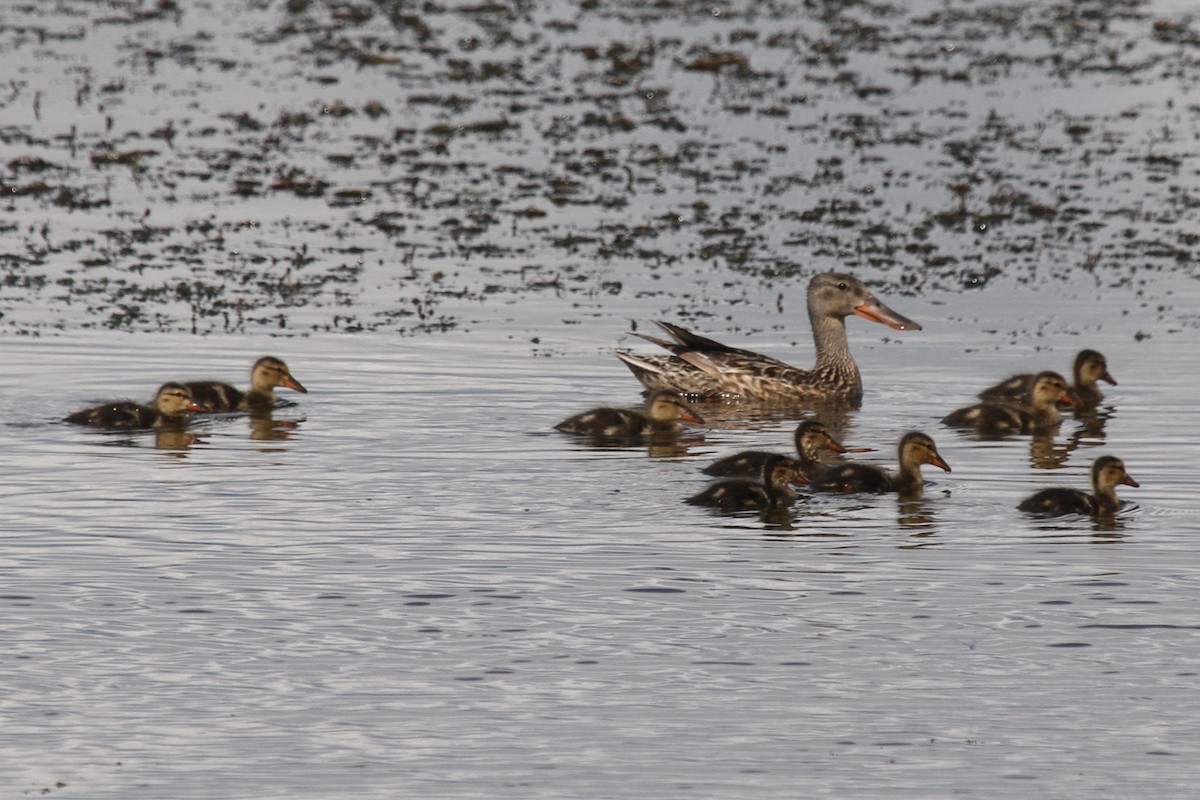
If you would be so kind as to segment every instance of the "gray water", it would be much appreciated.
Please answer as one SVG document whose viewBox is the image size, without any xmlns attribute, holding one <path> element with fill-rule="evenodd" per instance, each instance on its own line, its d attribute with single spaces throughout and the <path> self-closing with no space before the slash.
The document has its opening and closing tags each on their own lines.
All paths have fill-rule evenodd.
<svg viewBox="0 0 1200 800">
<path fill-rule="evenodd" d="M 0 454 L 0 797 L 146 798 L 1056 797 L 1190 797 L 1200 773 L 1196 470 L 1197 223 L 1200 216 L 1197 34 L 1189 5 L 1176 3 L 835 4 L 737 3 L 209 3 L 7 4 L 0 17 Z M 802 292 L 816 271 L 853 270 L 924 331 L 898 333 L 851 318 L 850 339 L 867 384 L 863 406 L 831 421 L 854 457 L 890 466 L 898 436 L 915 427 L 933 434 L 953 473 L 930 470 L 923 500 L 802 496 L 786 525 L 686 506 L 708 461 L 748 447 L 788 450 L 796 417 L 736 406 L 701 409 L 712 422 L 665 446 L 598 448 L 551 430 L 555 422 L 594 405 L 636 405 L 640 390 L 612 349 L 652 349 L 627 331 L 663 317 L 802 366 L 812 359 Z M 309 390 L 263 422 L 236 415 L 197 420 L 185 436 L 92 432 L 58 422 L 69 411 L 119 396 L 145 400 L 164 379 L 214 377 L 242 384 L 253 359 L 280 355 Z M 1091 421 L 1068 417 L 1055 437 L 982 442 L 940 426 L 939 418 L 1010 372 L 1067 368 L 1081 347 L 1101 349 L 1119 382 Z M 1014 506 L 1042 485 L 1085 486 L 1091 461 L 1111 452 L 1140 483 L 1113 521 L 1028 519 Z"/>
<path fill-rule="evenodd" d="M 549 430 L 561 417 L 598 403 L 635 404 L 637 384 L 598 342 L 619 336 L 610 321 L 552 331 L 539 346 L 561 354 L 537 355 L 528 341 L 476 333 L 411 341 L 373 334 L 288 339 L 90 334 L 0 341 L 6 377 L 2 511 L 4 784 L 17 794 L 105 797 L 714 797 L 897 796 L 1185 796 L 1197 762 L 1197 517 L 1191 490 L 1200 442 L 1177 422 L 1190 409 L 1186 374 L 1194 346 L 1177 334 L 1138 341 L 1098 324 L 1087 341 L 1106 352 L 1120 385 L 1109 390 L 1102 432 L 1068 420 L 1052 443 L 980 442 L 942 428 L 936 419 L 990 379 L 1018 368 L 1069 364 L 1077 342 L 1057 329 L 1047 332 L 1066 347 L 1025 354 L 976 331 L 1001 322 L 1002 310 L 964 294 L 954 321 L 939 300 L 903 305 L 927 330 L 895 337 L 855 319 L 850 334 L 868 385 L 864 406 L 844 420 L 844 443 L 875 449 L 858 457 L 889 465 L 897 435 L 914 426 L 933 432 L 954 473 L 930 472 L 925 500 L 904 506 L 891 497 L 801 499 L 791 531 L 684 505 L 708 460 L 750 446 L 787 450 L 793 420 L 753 416 L 689 433 L 677 449 L 595 448 Z M 73 429 L 55 418 L 122 385 L 148 394 L 166 377 L 237 377 L 264 351 L 282 356 L 311 391 L 275 413 L 274 439 L 238 415 L 196 422 L 191 443 Z M 1090 460 L 1111 451 L 1141 483 L 1113 524 L 1025 518 L 1013 506 L 1041 484 L 1085 485 Z M 1088 302 L 1065 304 L 1054 325 L 1069 329 L 1098 311 Z M 766 340 L 762 348 L 804 363 L 804 348 Z M 1046 313 L 1033 295 L 1021 299 L 1030 319 Z"/>
</svg>

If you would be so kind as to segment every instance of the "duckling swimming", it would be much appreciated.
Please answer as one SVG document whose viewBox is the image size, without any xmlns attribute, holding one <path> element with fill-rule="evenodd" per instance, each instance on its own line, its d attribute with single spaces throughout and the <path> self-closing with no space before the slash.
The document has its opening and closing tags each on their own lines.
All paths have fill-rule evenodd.
<svg viewBox="0 0 1200 800">
<path fill-rule="evenodd" d="M 1069 389 L 1064 378 L 1056 372 L 1044 371 L 1036 375 L 1026 394 L 1023 402 L 1019 404 L 1006 401 L 987 401 L 956 410 L 941 420 L 944 424 L 954 427 L 973 427 L 979 433 L 987 436 L 1023 433 L 1028 434 L 1041 434 L 1052 433 L 1061 422 L 1061 414 L 1056 404 L 1060 401 L 1074 406 L 1077 401 Z"/>
<path fill-rule="evenodd" d="M 613 408 L 598 408 L 575 415 L 554 426 L 559 431 L 598 438 L 634 438 L 654 434 L 675 434 L 682 430 L 684 421 L 704 425 L 704 419 L 689 406 L 679 394 L 672 391 L 664 390 L 655 392 L 648 397 L 643 411 Z"/>
<path fill-rule="evenodd" d="M 906 434 L 900 441 L 898 447 L 898 471 L 894 474 L 873 465 L 853 463 L 832 466 L 823 471 L 812 483 L 812 490 L 841 493 L 881 493 L 896 492 L 909 498 L 922 494 L 924 483 L 920 467 L 926 463 L 951 473 L 951 467 L 940 455 L 932 438 L 922 432 L 914 431 Z"/>
<path fill-rule="evenodd" d="M 263 356 L 252 365 L 250 387 L 245 393 L 229 384 L 216 381 L 192 381 L 185 384 L 192 393 L 197 402 L 206 406 L 214 412 L 253 411 L 271 410 L 277 399 L 273 389 L 280 387 L 307 394 L 307 389 L 292 376 L 286 364 L 280 359 L 270 356 Z"/>
<path fill-rule="evenodd" d="M 823 424 L 815 420 L 805 420 L 798 425 L 795 431 L 794 440 L 797 454 L 796 458 L 801 474 L 810 480 L 822 471 L 825 467 L 818 459 L 819 452 L 826 449 L 836 453 L 846 453 L 846 449 L 831 436 Z M 740 452 L 714 462 L 702 471 L 706 474 L 719 477 L 747 477 L 760 475 L 764 462 L 775 454 L 769 452 L 748 450 Z"/>
<path fill-rule="evenodd" d="M 860 372 L 851 354 L 846 336 L 845 317 L 852 315 L 888 325 L 897 330 L 920 330 L 922 326 L 887 307 L 858 278 L 842 273 L 817 274 L 809 284 L 807 296 L 808 311 L 816 352 L 816 364 L 808 371 L 751 351 L 730 347 L 669 323 L 656 323 L 676 341 L 671 342 L 636 334 L 670 351 L 673 355 L 638 355 L 620 350 L 616 354 L 648 390 L 669 389 L 690 395 L 711 396 L 735 396 L 750 400 L 769 402 L 837 402 L 860 403 L 863 390 Z"/>
<path fill-rule="evenodd" d="M 723 511 L 736 511 L 749 510 L 768 511 L 788 508 L 795 502 L 796 496 L 790 484 L 804 484 L 809 481 L 801 474 L 799 461 L 790 457 L 771 453 L 762 463 L 759 481 L 736 478 L 718 481 L 685 501 L 690 504 L 717 508 Z"/>
<path fill-rule="evenodd" d="M 118 429 L 144 429 L 186 426 L 190 419 L 188 411 L 206 412 L 207 408 L 198 405 L 185 385 L 169 381 L 159 388 L 150 407 L 126 400 L 115 401 L 79 411 L 67 416 L 64 421 L 68 423 Z"/>
<path fill-rule="evenodd" d="M 1073 488 L 1059 487 L 1043 489 L 1027 498 L 1018 505 L 1019 511 L 1046 516 L 1059 516 L 1073 513 L 1094 516 L 1109 515 L 1119 509 L 1121 503 L 1115 492 L 1115 486 L 1122 485 L 1137 487 L 1141 485 L 1128 474 L 1122 461 L 1114 456 L 1102 456 L 1093 463 L 1091 470 L 1092 495 Z"/>
<path fill-rule="evenodd" d="M 1095 407 L 1103 398 L 1103 394 L 1098 386 L 1098 381 L 1102 380 L 1112 385 L 1118 385 L 1108 370 L 1106 358 L 1096 350 L 1084 349 L 1077 354 L 1073 366 L 1073 383 L 1071 390 L 1076 398 L 1078 407 Z M 1013 376 L 979 393 L 979 397 L 984 400 L 1020 402 L 1028 393 L 1037 376 L 1035 373 L 1026 373 Z"/>
</svg>

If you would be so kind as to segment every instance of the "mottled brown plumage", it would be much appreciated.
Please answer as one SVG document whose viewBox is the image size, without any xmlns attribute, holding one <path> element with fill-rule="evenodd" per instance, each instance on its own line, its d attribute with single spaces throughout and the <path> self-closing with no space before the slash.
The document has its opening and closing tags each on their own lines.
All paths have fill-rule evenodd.
<svg viewBox="0 0 1200 800">
<path fill-rule="evenodd" d="M 195 403 L 190 392 L 184 384 L 169 382 L 159 388 L 151 405 L 144 405 L 128 400 L 113 401 L 73 413 L 64 419 L 68 423 L 127 430 L 186 426 L 190 420 L 188 411 L 203 412 L 208 409 Z"/>
<path fill-rule="evenodd" d="M 797 497 L 790 487 L 791 484 L 803 484 L 808 482 L 800 471 L 798 461 L 790 457 L 776 454 L 765 460 L 761 467 L 760 480 L 734 478 L 715 482 L 699 493 L 687 499 L 687 503 L 730 511 L 756 510 L 767 511 L 789 508 Z"/>
<path fill-rule="evenodd" d="M 737 397 L 764 402 L 861 402 L 862 388 L 861 375 L 849 349 L 844 319 L 852 314 L 902 330 L 919 330 L 921 325 L 895 312 L 878 300 L 862 282 L 848 274 L 824 273 L 814 277 L 808 287 L 808 309 L 816 352 L 816 364 L 807 371 L 755 352 L 730 347 L 666 322 L 657 323 L 674 341 L 642 336 L 672 352 L 669 356 L 644 356 L 622 351 L 616 353 L 648 390 L 671 389 L 688 395 Z"/>
<path fill-rule="evenodd" d="M 216 381 L 192 381 L 185 384 L 192 393 L 197 402 L 216 412 L 249 411 L 263 411 L 271 409 L 277 401 L 274 388 L 281 387 L 307 394 L 307 389 L 292 376 L 286 364 L 280 359 L 270 356 L 264 356 L 255 362 L 251 370 L 250 388 L 244 392 L 229 384 Z"/>
<path fill-rule="evenodd" d="M 1038 374 L 1027 391 L 1024 400 L 1020 403 L 1005 401 L 987 401 L 956 410 L 943 418 L 942 423 L 954 427 L 974 428 L 978 433 L 988 436 L 999 436 L 1022 433 L 1034 435 L 1052 433 L 1061 422 L 1061 414 L 1056 405 L 1059 401 L 1072 405 L 1076 405 L 1076 400 L 1063 377 L 1057 373 L 1048 371 Z"/>
<path fill-rule="evenodd" d="M 837 453 L 846 453 L 845 448 L 831 436 L 823 424 L 815 420 L 805 420 L 797 426 L 794 437 L 799 472 L 810 480 L 814 477 L 825 467 L 817 458 L 821 450 L 828 450 Z M 777 454 L 765 451 L 748 450 L 740 452 L 717 461 L 704 469 L 704 473 L 718 477 L 750 477 L 760 475 L 765 462 Z"/>
<path fill-rule="evenodd" d="M 1116 386 L 1117 382 L 1109 372 L 1106 359 L 1103 354 L 1091 349 L 1084 349 L 1078 353 L 1073 364 L 1073 384 L 1071 388 L 1079 407 L 1094 407 L 1103 399 L 1103 395 L 1097 382 L 1102 380 Z M 978 396 L 983 400 L 998 401 L 1020 402 L 1026 397 L 1036 378 L 1036 372 L 1015 375 L 980 392 Z"/>
<path fill-rule="evenodd" d="M 921 465 L 929 464 L 948 472 L 952 469 L 940 455 L 932 438 L 922 432 L 914 431 L 903 436 L 898 446 L 898 471 L 894 474 L 876 466 L 858 463 L 848 463 L 829 467 L 812 481 L 812 489 L 816 491 L 843 493 L 881 493 L 896 492 L 909 497 L 920 495 L 923 490 L 924 482 L 921 472 Z"/>
<path fill-rule="evenodd" d="M 683 421 L 704 424 L 703 418 L 690 407 L 678 393 L 670 391 L 657 391 L 647 398 L 644 410 L 609 408 L 598 408 L 575 415 L 554 426 L 559 431 L 598 438 L 610 438 L 614 439 L 635 438 L 655 434 L 677 434 L 683 427 Z"/>
<path fill-rule="evenodd" d="M 1094 516 L 1110 515 L 1119 509 L 1121 503 L 1115 492 L 1116 485 L 1138 487 L 1139 483 L 1128 474 L 1122 461 L 1114 456 L 1102 456 L 1093 463 L 1091 470 L 1092 494 L 1071 488 L 1057 487 L 1042 490 L 1027 498 L 1018 505 L 1018 509 L 1024 512 L 1045 516 L 1059 516 L 1071 513 Z"/>
</svg>

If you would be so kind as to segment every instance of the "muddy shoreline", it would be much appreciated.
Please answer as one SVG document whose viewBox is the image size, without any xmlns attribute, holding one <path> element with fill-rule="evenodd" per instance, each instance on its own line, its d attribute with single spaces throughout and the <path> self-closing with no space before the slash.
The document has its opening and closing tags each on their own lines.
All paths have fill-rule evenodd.
<svg viewBox="0 0 1200 800">
<path fill-rule="evenodd" d="M 77 328 L 297 335 L 331 331 L 437 332 L 514 316 L 531 297 L 563 319 L 583 313 L 624 317 L 647 306 L 687 321 L 745 297 L 797 296 L 810 274 L 834 267 L 855 271 L 891 294 L 987 289 L 998 277 L 1028 285 L 1104 286 L 1137 302 L 1168 303 L 1171 286 L 1196 277 L 1198 105 L 1189 101 L 1200 78 L 1200 25 L 1176 8 L 1148 3 L 1017 3 L 951 10 L 933 2 L 904 9 L 878 3 L 483 3 L 413 7 L 400 3 L 218 3 L 192 8 L 166 1 L 14 8 L 0 22 L 0 67 L 13 78 L 0 98 L 0 242 L 0 332 L 34 334 Z"/>
</svg>

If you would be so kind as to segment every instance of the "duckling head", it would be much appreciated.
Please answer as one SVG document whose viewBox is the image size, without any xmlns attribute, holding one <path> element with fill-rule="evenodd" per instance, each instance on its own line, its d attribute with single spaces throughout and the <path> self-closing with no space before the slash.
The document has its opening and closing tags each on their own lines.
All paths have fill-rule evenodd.
<svg viewBox="0 0 1200 800">
<path fill-rule="evenodd" d="M 1099 491 L 1110 491 L 1120 484 L 1137 488 L 1141 485 L 1129 475 L 1122 460 L 1112 456 L 1102 456 L 1093 463 L 1091 474 L 1092 483 L 1094 488 Z"/>
<path fill-rule="evenodd" d="M 1031 405 L 1035 407 L 1044 407 L 1060 401 L 1073 406 L 1078 404 L 1078 398 L 1069 388 L 1067 382 L 1059 373 L 1051 371 L 1045 371 L 1037 374 L 1030 390 Z"/>
<path fill-rule="evenodd" d="M 1076 386 L 1092 387 L 1097 381 L 1102 380 L 1112 385 L 1117 385 L 1117 382 L 1108 371 L 1106 359 L 1104 355 L 1094 350 L 1086 349 L 1079 352 L 1074 363 L 1074 373 Z"/>
<path fill-rule="evenodd" d="M 919 465 L 928 464 L 948 472 L 952 471 L 950 466 L 940 455 L 932 438 L 923 432 L 913 431 L 907 434 L 901 439 L 898 449 L 898 456 L 901 464 L 915 464 Z"/>
<path fill-rule="evenodd" d="M 302 393 L 307 393 L 307 389 L 292 376 L 287 366 L 282 360 L 272 356 L 264 356 L 255 362 L 251 371 L 251 387 L 256 390 L 268 392 L 276 387 L 282 387 Z"/>
<path fill-rule="evenodd" d="M 805 420 L 798 425 L 795 435 L 796 447 L 797 451 L 805 454 L 808 458 L 815 459 L 820 449 L 827 449 L 837 453 L 843 453 L 847 452 L 845 448 L 831 436 L 823 424 L 815 420 Z"/>
<path fill-rule="evenodd" d="M 690 407 L 679 393 L 668 390 L 661 390 L 651 394 L 646 403 L 646 412 L 649 419 L 656 423 L 664 424 L 681 420 L 698 424 L 705 424 L 704 419 Z"/>
<path fill-rule="evenodd" d="M 164 384 L 157 390 L 154 402 L 155 407 L 164 417 L 178 417 L 189 411 L 207 413 L 208 409 L 195 403 L 190 391 L 185 385 L 175 382 L 169 382 Z"/>
</svg>

